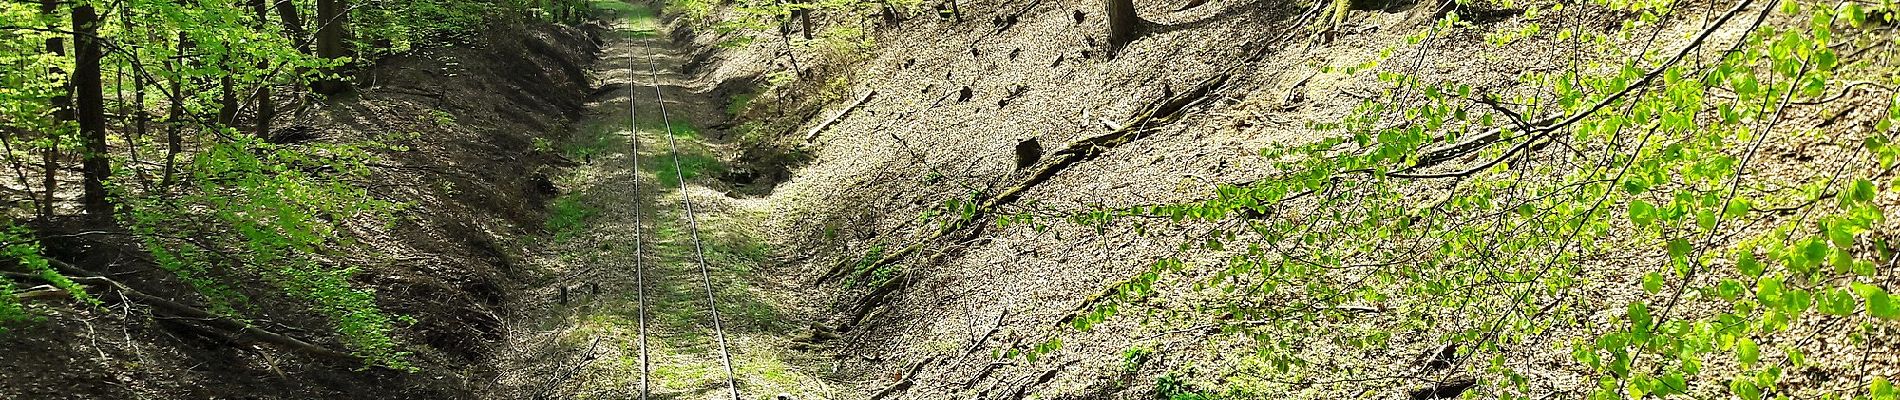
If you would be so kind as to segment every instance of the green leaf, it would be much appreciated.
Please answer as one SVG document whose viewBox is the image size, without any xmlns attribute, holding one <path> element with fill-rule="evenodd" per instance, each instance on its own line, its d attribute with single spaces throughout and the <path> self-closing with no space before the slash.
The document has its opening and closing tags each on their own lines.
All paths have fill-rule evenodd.
<svg viewBox="0 0 1900 400">
<path fill-rule="evenodd" d="M 1845 2 L 1842 10 L 1850 27 L 1857 28 L 1862 28 L 1866 20 L 1866 14 L 1859 4 L 1854 2 Z"/>
<path fill-rule="evenodd" d="M 1752 202 L 1744 198 L 1737 198 L 1730 201 L 1725 208 L 1725 214 L 1731 218 L 1739 218 L 1744 216 L 1752 210 Z"/>
<path fill-rule="evenodd" d="M 1857 180 L 1851 184 L 1847 191 L 1847 197 L 1854 202 L 1859 203 L 1863 203 L 1871 201 L 1875 196 L 1875 191 L 1874 187 L 1870 181 L 1864 178 Z"/>
<path fill-rule="evenodd" d="M 1650 294 L 1655 294 L 1660 292 L 1665 280 L 1660 273 L 1653 271 L 1648 273 L 1643 277 L 1642 286 L 1645 291 Z"/>
<path fill-rule="evenodd" d="M 1716 293 L 1718 297 L 1732 302 L 1738 300 L 1746 290 L 1740 282 L 1734 279 L 1724 279 L 1716 285 Z"/>
<path fill-rule="evenodd" d="M 1731 381 L 1730 388 L 1731 393 L 1742 399 L 1759 399 L 1761 396 L 1760 390 L 1751 379 L 1738 378 Z"/>
<path fill-rule="evenodd" d="M 1630 302 L 1628 309 L 1628 317 L 1631 323 L 1633 332 L 1643 333 L 1647 333 L 1654 322 L 1645 302 L 1640 301 Z M 1637 340 L 1643 340 L 1641 337 Z"/>
<path fill-rule="evenodd" d="M 1775 304 L 1782 301 L 1783 281 L 1782 277 L 1764 277 L 1758 281 L 1755 292 L 1757 300 L 1764 304 Z"/>
<path fill-rule="evenodd" d="M 1813 305 L 1813 301 L 1811 293 L 1805 290 L 1797 289 L 1788 289 L 1783 297 L 1783 302 L 1782 307 L 1783 311 L 1791 315 L 1798 315 L 1804 312 Z"/>
<path fill-rule="evenodd" d="M 1801 252 L 1797 260 L 1791 260 L 1790 264 L 1790 268 L 1803 273 L 1809 273 L 1819 263 L 1827 259 L 1828 246 L 1821 240 L 1811 238 L 1806 240 L 1804 245 L 1800 248 Z"/>
<path fill-rule="evenodd" d="M 1854 235 L 1850 228 L 1846 224 L 1840 223 L 1827 224 L 1826 232 L 1830 241 L 1836 247 L 1844 249 L 1851 249 L 1854 244 Z"/>
<path fill-rule="evenodd" d="M 1848 290 L 1838 287 L 1835 287 L 1824 290 L 1818 302 L 1818 307 L 1819 311 L 1825 314 L 1839 316 L 1844 316 L 1852 314 L 1855 308 L 1856 304 L 1854 297 Z"/>
<path fill-rule="evenodd" d="M 1639 176 L 1632 176 L 1622 181 L 1622 187 L 1628 194 L 1640 194 L 1646 191 L 1650 185 Z"/>
<path fill-rule="evenodd" d="M 1750 277 L 1758 277 L 1765 272 L 1765 266 L 1757 260 L 1753 252 L 1748 250 L 1743 250 L 1738 252 L 1738 259 L 1736 265 L 1740 272 Z"/>
<path fill-rule="evenodd" d="M 1676 238 L 1670 240 L 1667 244 L 1667 251 L 1672 260 L 1681 263 L 1686 263 L 1686 258 L 1692 252 L 1692 247 L 1686 239 L 1680 238 Z"/>
<path fill-rule="evenodd" d="M 1832 251 L 1832 256 L 1830 259 L 1830 263 L 1833 267 L 1834 272 L 1844 274 L 1852 272 L 1854 268 L 1855 260 L 1847 249 L 1837 248 Z"/>
<path fill-rule="evenodd" d="M 1687 383 L 1681 374 L 1675 373 L 1671 373 L 1663 376 L 1660 380 L 1660 384 L 1654 388 L 1654 393 L 1660 396 L 1671 394 L 1675 394 L 1686 393 Z"/>
<path fill-rule="evenodd" d="M 1655 219 L 1656 215 L 1656 210 L 1653 204 L 1640 200 L 1632 200 L 1629 205 L 1628 216 L 1631 221 L 1638 227 L 1649 227 Z"/>
<path fill-rule="evenodd" d="M 1869 314 L 1876 317 L 1888 319 L 1900 319 L 1900 307 L 1897 307 L 1888 293 L 1880 287 L 1861 283 L 1852 283 L 1853 290 L 1866 301 Z"/>
<path fill-rule="evenodd" d="M 1738 340 L 1736 347 L 1738 360 L 1745 366 L 1751 366 L 1759 361 L 1760 356 L 1758 344 L 1750 338 L 1744 337 Z"/>
</svg>

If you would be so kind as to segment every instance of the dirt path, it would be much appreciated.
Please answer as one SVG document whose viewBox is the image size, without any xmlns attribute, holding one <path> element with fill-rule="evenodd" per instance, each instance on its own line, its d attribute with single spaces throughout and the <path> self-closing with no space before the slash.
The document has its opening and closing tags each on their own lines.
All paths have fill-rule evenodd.
<svg viewBox="0 0 1900 400">
<path fill-rule="evenodd" d="M 765 205 L 760 201 L 730 198 L 716 179 L 724 169 L 721 156 L 731 150 L 715 139 L 701 137 L 698 126 L 710 126 L 724 120 L 723 106 L 701 86 L 675 71 L 686 58 L 657 32 L 660 26 L 650 8 L 626 6 L 603 47 L 605 53 L 592 72 L 600 86 L 615 89 L 590 100 L 590 118 L 566 140 L 543 144 L 582 164 L 557 182 L 564 194 L 552 204 L 551 239 L 528 247 L 542 249 L 530 262 L 550 274 L 545 285 L 517 296 L 509 312 L 507 339 L 496 359 L 498 389 L 484 395 L 494 398 L 637 398 L 640 387 L 639 286 L 636 271 L 643 267 L 652 399 L 730 399 L 709 307 L 706 283 L 701 277 L 676 175 L 683 175 L 690 194 L 741 397 L 756 400 L 784 393 L 803 399 L 860 397 L 817 377 L 833 370 L 829 359 L 787 349 L 804 328 L 808 306 L 798 303 L 791 284 L 769 269 L 772 253 L 755 233 Z M 654 88 L 662 92 L 678 143 L 680 168 L 675 170 Z M 631 152 L 630 139 L 638 141 L 638 153 Z M 630 99 L 636 111 L 629 120 Z"/>
</svg>

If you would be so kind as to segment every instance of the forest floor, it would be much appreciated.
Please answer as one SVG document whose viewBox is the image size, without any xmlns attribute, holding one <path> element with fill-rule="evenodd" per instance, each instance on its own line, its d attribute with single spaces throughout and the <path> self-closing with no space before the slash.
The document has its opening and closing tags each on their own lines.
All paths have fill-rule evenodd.
<svg viewBox="0 0 1900 400">
<path fill-rule="evenodd" d="M 507 337 L 492 367 L 501 390 L 487 392 L 494 398 L 636 398 L 641 387 L 641 324 L 643 319 L 652 398 L 729 398 L 725 369 L 710 307 L 717 307 L 739 391 L 744 398 L 766 398 L 783 392 L 798 397 L 855 398 L 816 376 L 830 370 L 819 365 L 830 360 L 818 355 L 787 350 L 816 309 L 792 294 L 800 289 L 774 269 L 773 252 L 758 236 L 756 223 L 765 211 L 762 200 L 729 197 L 721 155 L 735 147 L 700 132 L 726 119 L 723 106 L 711 90 L 674 70 L 687 58 L 658 31 L 662 28 L 652 9 L 614 2 L 601 56 L 592 70 L 599 90 L 589 103 L 587 117 L 569 137 L 544 144 L 581 164 L 556 182 L 563 194 L 551 204 L 548 241 L 531 260 L 551 273 L 551 280 L 517 295 L 508 310 Z M 709 279 L 707 283 L 695 253 L 695 223 Z M 682 196 L 691 196 L 692 221 L 683 207 Z M 667 138 L 670 131 L 678 143 L 677 160 Z M 664 97 L 666 118 L 656 97 Z"/>
</svg>

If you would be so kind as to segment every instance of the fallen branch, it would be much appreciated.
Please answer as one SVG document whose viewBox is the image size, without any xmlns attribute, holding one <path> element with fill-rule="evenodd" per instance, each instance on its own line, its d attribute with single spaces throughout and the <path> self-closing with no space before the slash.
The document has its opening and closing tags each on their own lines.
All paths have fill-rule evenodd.
<svg viewBox="0 0 1900 400">
<path fill-rule="evenodd" d="M 65 290 L 49 285 L 42 285 L 11 294 L 19 300 L 26 300 L 71 298 L 71 294 Z"/>
<path fill-rule="evenodd" d="M 870 100 L 877 92 L 874 90 L 867 92 L 859 97 L 854 103 L 838 113 L 822 122 L 807 132 L 804 140 L 808 143 L 813 142 L 818 134 Z"/>
<path fill-rule="evenodd" d="M 1006 312 L 999 312 L 991 329 L 976 338 L 966 349 L 962 355 L 958 357 L 956 362 L 952 364 L 952 368 L 959 367 L 972 355 L 977 351 L 981 349 L 983 344 L 1002 329 L 1004 317 L 1009 314 Z"/>
<path fill-rule="evenodd" d="M 1216 89 L 1223 86 L 1231 75 L 1219 75 L 1205 79 L 1189 92 L 1154 102 L 1136 117 L 1115 131 L 1077 141 L 1045 157 L 1046 163 L 1020 182 L 983 202 L 970 216 L 944 226 L 928 237 L 887 255 L 862 269 L 871 270 L 894 263 L 920 249 L 926 243 L 943 237 L 985 217 L 999 207 L 1012 203 L 1028 190 L 1046 181 L 1075 164 L 1096 158 L 1108 150 L 1144 137 L 1155 127 L 1178 119 L 1186 108 L 1203 100 Z"/>
<path fill-rule="evenodd" d="M 178 318 L 191 320 L 212 328 L 273 345 L 291 351 L 325 359 L 356 364 L 366 364 L 366 360 L 357 356 L 323 347 L 291 337 L 259 328 L 241 321 L 138 291 L 124 284 L 98 273 L 91 272 L 60 260 L 48 259 L 50 264 L 73 281 L 111 289 L 126 301 L 145 305 L 157 312 Z"/>
<path fill-rule="evenodd" d="M 1034 382 L 1029 383 L 1019 387 L 1010 398 L 1017 399 L 1027 398 L 1025 396 L 1031 388 L 1043 385 L 1054 379 L 1060 372 L 1080 361 L 1072 360 L 1049 370 L 1037 377 Z"/>
<path fill-rule="evenodd" d="M 1035 0 L 1029 4 L 1004 17 L 999 17 L 994 23 L 997 27 L 993 34 L 999 34 L 1009 29 L 1019 22 L 1022 16 L 1042 3 L 1042 0 Z"/>
<path fill-rule="evenodd" d="M 987 377 L 1001 367 L 1007 365 L 1013 365 L 1009 362 L 998 361 L 994 361 L 986 365 L 986 366 L 970 379 L 963 383 L 962 390 L 968 390 L 974 387 L 977 382 Z"/>
<path fill-rule="evenodd" d="M 883 299 L 905 285 L 911 273 L 905 270 L 898 275 L 887 280 L 864 297 L 853 312 L 851 318 L 845 322 L 845 326 L 855 326 L 868 316 L 875 307 L 883 302 Z"/>
<path fill-rule="evenodd" d="M 928 357 L 913 365 L 898 382 L 889 387 L 880 391 L 868 399 L 874 400 L 881 399 L 914 386 L 917 374 L 926 366 L 930 364 L 936 357 Z"/>
</svg>

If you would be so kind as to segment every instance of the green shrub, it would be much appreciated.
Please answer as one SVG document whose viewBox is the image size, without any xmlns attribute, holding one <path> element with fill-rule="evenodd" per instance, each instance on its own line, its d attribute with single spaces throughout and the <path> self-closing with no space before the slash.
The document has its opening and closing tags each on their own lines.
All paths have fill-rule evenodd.
<svg viewBox="0 0 1900 400">
<path fill-rule="evenodd" d="M 496 10 L 487 1 L 418 0 L 398 3 L 373 2 L 354 9 L 352 15 L 356 23 L 353 27 L 358 40 L 356 44 L 360 54 L 371 55 L 404 53 L 413 49 L 416 45 L 431 43 L 457 43 L 466 42 L 485 27 L 485 18 Z"/>
<path fill-rule="evenodd" d="M 0 262 L 9 262 L 25 271 L 36 274 L 39 278 L 68 293 L 75 301 L 93 306 L 100 306 L 100 301 L 88 294 L 84 288 L 52 268 L 49 261 L 42 254 L 40 246 L 33 232 L 24 226 L 14 225 L 0 226 Z M 37 319 L 19 300 L 14 293 L 16 287 L 10 279 L 0 279 L 0 334 L 4 334 L 8 327 L 30 322 Z"/>
<path fill-rule="evenodd" d="M 311 310 L 330 319 L 336 334 L 352 353 L 375 365 L 399 369 L 412 369 L 399 342 L 392 336 L 394 319 L 377 308 L 373 293 L 349 284 L 356 267 L 324 265 L 315 256 L 340 257 L 361 250 L 341 224 L 352 219 L 388 226 L 403 205 L 375 198 L 354 183 L 368 178 L 365 162 L 372 158 L 362 146 L 351 144 L 275 145 L 246 135 L 215 145 L 194 157 L 188 168 L 197 187 L 168 197 L 120 196 L 131 211 L 122 216 L 161 267 L 172 272 L 210 299 L 213 312 L 235 316 L 247 298 L 232 288 L 239 282 L 256 277 L 272 284 L 282 295 L 305 302 Z"/>
<path fill-rule="evenodd" d="M 30 321 L 35 317 L 26 310 L 14 293 L 15 288 L 11 280 L 0 279 L 0 335 L 6 335 L 11 328 Z"/>
<path fill-rule="evenodd" d="M 1193 388 L 1173 373 L 1168 373 L 1156 378 L 1155 391 L 1157 398 L 1169 400 L 1212 400 L 1212 397 Z"/>
</svg>

